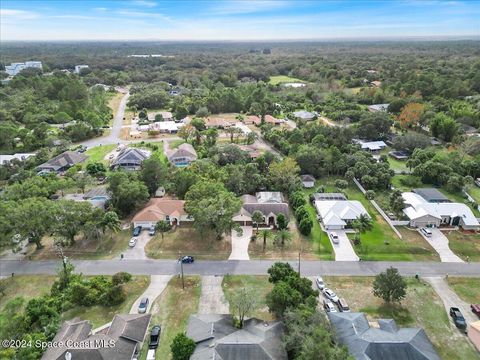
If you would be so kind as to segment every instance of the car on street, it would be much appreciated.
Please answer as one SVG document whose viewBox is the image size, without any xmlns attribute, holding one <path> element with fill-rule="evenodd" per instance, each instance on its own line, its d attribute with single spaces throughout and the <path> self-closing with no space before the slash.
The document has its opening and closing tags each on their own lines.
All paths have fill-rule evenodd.
<svg viewBox="0 0 480 360">
<path fill-rule="evenodd" d="M 129 247 L 133 247 L 131 248 L 135 247 L 136 243 L 137 243 L 137 239 L 136 237 L 132 237 L 129 242 Z"/>
<path fill-rule="evenodd" d="M 180 258 L 180 261 L 183 263 L 193 263 L 194 261 L 194 257 L 192 256 L 184 256 Z"/>
<path fill-rule="evenodd" d="M 141 314 L 146 313 L 148 306 L 149 303 L 149 299 L 147 297 L 143 297 L 145 298 L 142 298 L 139 304 L 138 309 L 138 313 Z"/>
<path fill-rule="evenodd" d="M 421 228 L 420 231 L 425 235 L 423 236 L 430 237 L 432 236 L 432 233 L 430 229 L 426 228 L 422 227 L 424 228 Z"/>
<path fill-rule="evenodd" d="M 339 239 L 338 234 L 334 232 L 330 232 L 329 235 L 329 236 L 333 243 L 337 244 L 339 243 Z"/>
<path fill-rule="evenodd" d="M 452 318 L 456 327 L 462 330 L 466 330 L 466 326 L 467 326 L 465 319 L 459 308 L 455 307 L 451 307 L 449 311 L 450 315 Z"/>
<path fill-rule="evenodd" d="M 149 345 L 149 349 L 155 349 L 158 347 L 159 343 L 160 336 L 161 332 L 161 328 L 160 325 L 154 325 L 151 331 Z"/>
<path fill-rule="evenodd" d="M 478 316 L 479 318 L 480 316 L 480 304 L 471 304 L 471 308 L 472 312 Z"/>
<path fill-rule="evenodd" d="M 338 302 L 338 307 L 340 311 L 341 312 L 350 312 L 350 309 L 345 299 L 344 298 L 340 298 Z"/>
<path fill-rule="evenodd" d="M 323 306 L 326 312 L 337 312 L 337 311 L 334 305 L 330 300 L 326 299 L 324 299 L 323 302 Z"/>
<path fill-rule="evenodd" d="M 148 232 L 150 236 L 154 236 L 156 231 L 155 229 L 156 228 L 152 226 L 151 228 L 150 226 L 149 232 Z"/>
<path fill-rule="evenodd" d="M 134 237 L 139 236 L 142 230 L 142 227 L 140 226 L 136 226 L 138 227 L 135 227 L 132 234 Z"/>
<path fill-rule="evenodd" d="M 338 296 L 332 290 L 328 288 L 324 288 L 323 290 L 323 294 L 329 299 L 334 302 L 337 303 L 339 300 Z"/>
<path fill-rule="evenodd" d="M 317 286 L 319 290 L 323 290 L 326 287 L 322 277 L 317 277 L 315 281 Z"/>
</svg>

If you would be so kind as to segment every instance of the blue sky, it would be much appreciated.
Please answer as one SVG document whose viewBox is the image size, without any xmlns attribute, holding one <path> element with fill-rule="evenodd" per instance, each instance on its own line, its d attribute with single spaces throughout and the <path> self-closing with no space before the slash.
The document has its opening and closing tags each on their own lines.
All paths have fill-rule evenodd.
<svg viewBox="0 0 480 360">
<path fill-rule="evenodd" d="M 207 1 L 199 0 L 195 1 L 125 0 L 121 1 L 71 0 L 43 1 L 39 0 L 0 0 L 0 40 L 212 40 L 334 39 L 410 37 L 415 36 L 480 36 L 480 1 L 472 0 L 455 1 L 439 0 L 345 1 L 311 1 L 293 0 L 237 1 L 227 0 Z"/>
</svg>

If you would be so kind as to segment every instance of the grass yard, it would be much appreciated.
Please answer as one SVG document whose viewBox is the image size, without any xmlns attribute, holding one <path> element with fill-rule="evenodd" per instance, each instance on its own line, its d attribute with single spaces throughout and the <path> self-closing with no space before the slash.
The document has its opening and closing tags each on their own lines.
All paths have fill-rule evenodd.
<svg viewBox="0 0 480 360">
<path fill-rule="evenodd" d="M 171 149 L 175 149 L 179 147 L 182 144 L 186 142 L 182 139 L 178 139 L 178 140 L 171 141 L 169 142 L 169 146 Z"/>
<path fill-rule="evenodd" d="M 52 285 L 57 277 L 55 276 L 33 275 L 15 275 L 14 277 L 10 277 L 0 280 L 1 287 L 5 286 L 4 292 L 0 297 L 0 312 L 6 304 L 11 300 L 17 297 L 21 297 L 28 301 L 29 299 L 49 293 Z"/>
<path fill-rule="evenodd" d="M 274 76 L 270 77 L 269 82 L 269 84 L 273 85 L 277 85 L 283 83 L 305 83 L 304 81 L 299 79 L 283 75 L 277 75 L 279 76 Z"/>
<path fill-rule="evenodd" d="M 449 285 L 456 293 L 461 299 L 468 303 L 472 303 L 476 304 L 480 303 L 480 279 L 476 278 L 469 278 L 453 277 L 449 276 L 447 279 Z"/>
<path fill-rule="evenodd" d="M 130 282 L 129 282 L 124 285 L 126 290 L 127 298 L 122 304 L 115 306 L 97 306 L 87 307 L 77 306 L 65 312 L 62 316 L 63 320 L 68 320 L 77 317 L 84 320 L 89 320 L 95 328 L 103 325 L 113 320 L 114 314 L 129 313 L 132 306 L 135 301 L 145 290 L 148 286 L 150 282 L 149 276 L 133 276 Z"/>
<path fill-rule="evenodd" d="M 128 248 L 128 243 L 131 237 L 131 231 L 127 229 L 112 235 L 108 233 L 104 235 L 98 240 L 80 239 L 75 242 L 72 246 L 63 248 L 65 255 L 73 259 L 110 259 L 119 256 L 121 252 Z M 57 253 L 54 247 L 54 243 L 52 238 L 46 238 L 42 243 L 45 247 L 37 251 L 35 246 L 30 246 L 27 255 L 32 259 L 37 260 L 58 259 Z"/>
<path fill-rule="evenodd" d="M 148 142 L 134 143 L 129 146 L 134 147 L 145 149 L 152 152 L 152 156 L 154 156 L 161 160 L 165 165 L 168 161 L 163 149 L 163 142 L 159 141 L 151 141 L 153 142 Z"/>
<path fill-rule="evenodd" d="M 103 145 L 90 148 L 84 153 L 89 157 L 85 163 L 85 167 L 88 163 L 102 162 L 103 164 L 107 166 L 109 161 L 104 159 L 107 154 L 111 152 L 116 148 L 116 147 L 115 143 L 110 145 Z"/>
<path fill-rule="evenodd" d="M 108 105 L 112 110 L 113 116 L 114 118 L 117 114 L 122 97 L 123 99 L 124 94 L 117 92 L 113 93 L 108 93 L 110 97 L 108 104 Z M 110 125 L 111 125 L 113 121 L 113 117 L 111 121 L 110 120 Z"/>
<path fill-rule="evenodd" d="M 480 261 L 480 234 L 473 233 L 469 232 L 459 231 L 452 231 L 443 233 L 448 237 L 449 241 L 449 246 L 452 251 L 459 256 L 465 261 Z"/>
<path fill-rule="evenodd" d="M 185 290 L 182 290 L 182 283 L 180 278 L 175 277 L 171 279 L 168 285 L 161 295 L 152 305 L 152 318 L 150 323 L 151 327 L 158 324 L 162 328 L 159 347 L 156 352 L 156 359 L 161 360 L 171 359 L 170 345 L 173 339 L 178 333 L 186 331 L 189 315 L 197 313 L 201 289 L 199 276 L 187 276 L 185 279 Z M 145 360 L 148 349 L 148 339 L 144 344 L 139 360 Z"/>
<path fill-rule="evenodd" d="M 324 279 L 328 287 L 332 289 L 341 297 L 345 298 L 352 311 L 365 312 L 369 321 L 381 318 L 394 318 L 400 327 L 419 327 L 423 328 L 442 359 L 455 360 L 472 359 L 480 359 L 480 355 L 476 351 L 465 335 L 458 331 L 449 320 L 441 300 L 431 286 L 422 280 L 418 281 L 412 278 L 407 279 L 408 286 L 406 298 L 402 301 L 401 306 L 386 306 L 381 299 L 374 297 L 372 291 L 373 277 L 334 277 L 326 276 Z"/>
<path fill-rule="evenodd" d="M 386 148 L 380 152 L 380 155 L 383 155 L 387 156 L 387 159 L 391 169 L 395 170 L 396 171 L 403 171 L 408 172 L 409 170 L 406 166 L 406 161 L 401 161 L 394 158 L 388 155 L 388 152 L 392 150 L 391 148 Z"/>
<path fill-rule="evenodd" d="M 476 204 L 480 204 L 480 187 L 479 187 L 475 185 L 471 185 L 466 188 L 467 193 L 478 203 Z"/>
<path fill-rule="evenodd" d="M 213 233 L 209 233 L 202 237 L 199 232 L 195 230 L 193 226 L 189 224 L 182 224 L 175 229 L 164 234 L 164 239 L 162 239 L 161 234 L 157 233 L 148 243 L 146 247 L 146 253 L 148 257 L 157 259 L 166 258 L 175 259 L 179 257 L 179 253 L 192 255 L 199 259 L 223 260 L 228 259 L 231 252 L 231 244 L 230 235 L 221 240 L 216 240 Z"/>
<path fill-rule="evenodd" d="M 222 285 L 226 299 L 230 302 L 231 296 L 239 289 L 244 288 L 253 289 L 256 294 L 256 298 L 259 299 L 259 305 L 256 311 L 251 316 L 267 321 L 275 320 L 273 316 L 268 310 L 265 300 L 267 293 L 269 293 L 273 287 L 273 284 L 268 282 L 268 276 L 228 275 L 223 278 Z"/>
</svg>

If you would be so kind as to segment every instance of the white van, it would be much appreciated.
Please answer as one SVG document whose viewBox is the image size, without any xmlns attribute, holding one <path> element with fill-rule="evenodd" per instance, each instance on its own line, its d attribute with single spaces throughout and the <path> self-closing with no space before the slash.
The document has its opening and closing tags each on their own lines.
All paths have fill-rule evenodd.
<svg viewBox="0 0 480 360">
<path fill-rule="evenodd" d="M 420 231 L 425 235 L 423 236 L 430 237 L 432 236 L 432 233 L 430 229 L 426 228 L 421 228 Z"/>
</svg>

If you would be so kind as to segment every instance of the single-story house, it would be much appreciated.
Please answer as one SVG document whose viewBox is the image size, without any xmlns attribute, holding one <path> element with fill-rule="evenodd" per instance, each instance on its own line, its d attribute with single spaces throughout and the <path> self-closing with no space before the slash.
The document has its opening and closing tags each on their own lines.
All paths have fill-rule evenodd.
<svg viewBox="0 0 480 360">
<path fill-rule="evenodd" d="M 134 227 L 141 226 L 144 228 L 149 228 L 155 226 L 158 221 L 167 221 L 172 225 L 179 225 L 183 222 L 190 222 L 194 219 L 185 212 L 184 205 L 186 201 L 166 198 L 152 198 L 143 209 L 138 212 L 133 218 L 132 220 Z"/>
<path fill-rule="evenodd" d="M 440 203 L 451 202 L 446 196 L 437 189 L 433 188 L 417 188 L 412 190 L 412 192 L 420 196 L 426 201 L 430 203 Z"/>
<path fill-rule="evenodd" d="M 251 195 L 245 195 L 241 196 L 242 206 L 240 210 L 233 218 L 234 221 L 241 225 L 253 225 L 252 218 L 253 213 L 258 210 L 263 214 L 264 218 L 263 224 L 270 226 L 277 226 L 277 217 L 281 212 L 287 219 L 289 216 L 288 204 L 285 200 L 282 193 L 278 192 L 257 192 L 255 196 Z"/>
<path fill-rule="evenodd" d="M 179 123 L 169 120 L 171 121 L 167 121 L 155 122 L 149 125 L 149 130 L 158 131 L 164 133 L 177 133 L 184 125 L 183 123 Z"/>
<path fill-rule="evenodd" d="M 320 220 L 326 230 L 339 230 L 351 226 L 352 222 L 361 216 L 362 214 L 370 218 L 370 216 L 365 208 L 359 201 L 353 200 L 314 200 L 314 205 L 320 218 Z"/>
<path fill-rule="evenodd" d="M 12 161 L 12 160 L 16 160 L 22 162 L 33 156 L 35 156 L 35 153 L 15 153 L 17 154 L 9 155 L 0 155 L 0 166 L 5 165 L 6 165 Z"/>
<path fill-rule="evenodd" d="M 137 148 L 125 148 L 121 150 L 113 162 L 111 166 L 114 168 L 121 168 L 125 170 L 139 170 L 143 161 L 149 158 L 151 154 L 149 151 Z"/>
<path fill-rule="evenodd" d="M 312 196 L 313 200 L 321 201 L 328 200 L 347 200 L 346 196 L 342 193 L 313 193 Z"/>
<path fill-rule="evenodd" d="M 287 360 L 287 354 L 282 340 L 283 334 L 283 324 L 278 321 L 273 321 L 267 322 L 254 318 L 246 319 L 242 330 L 233 326 L 233 319 L 231 315 L 227 314 L 197 314 L 190 316 L 187 328 L 186 335 L 195 341 L 196 347 L 193 354 L 191 355 L 190 360 L 210 360 L 214 359 L 231 360 L 255 359 L 256 360 Z"/>
<path fill-rule="evenodd" d="M 378 327 L 371 326 L 364 313 L 344 312 L 329 312 L 327 314 L 331 324 L 335 331 L 336 336 L 339 343 L 346 346 L 353 357 L 358 360 L 403 360 L 407 359 L 412 360 L 439 360 L 441 359 L 423 329 L 419 328 L 398 328 L 394 319 L 378 319 Z"/>
<path fill-rule="evenodd" d="M 373 152 L 379 151 L 387 147 L 387 144 L 383 141 L 370 141 L 368 142 L 356 139 L 353 139 L 354 142 L 360 145 L 362 150 L 367 150 Z"/>
<path fill-rule="evenodd" d="M 260 118 L 258 116 L 254 115 L 249 115 L 244 118 L 244 123 L 247 125 L 253 124 L 258 125 L 260 124 Z"/>
<path fill-rule="evenodd" d="M 431 226 L 438 227 L 442 225 L 453 226 L 460 226 L 464 229 L 471 230 L 479 230 L 480 224 L 468 206 L 462 203 L 445 202 L 435 203 L 429 202 L 419 195 L 412 192 L 406 192 L 401 194 L 406 206 L 403 211 L 409 220 L 412 227 L 420 227 Z"/>
<path fill-rule="evenodd" d="M 318 115 L 314 112 L 310 112 L 305 110 L 300 110 L 302 111 L 297 111 L 293 112 L 293 116 L 298 119 L 306 121 L 310 121 L 315 119 L 317 116 Z"/>
<path fill-rule="evenodd" d="M 196 152 L 192 145 L 187 143 L 180 144 L 176 149 L 169 149 L 166 155 L 169 161 L 174 165 L 178 167 L 190 165 L 189 164 L 197 159 L 198 157 Z"/>
<path fill-rule="evenodd" d="M 150 322 L 151 314 L 117 314 L 108 328 L 104 329 L 97 333 L 92 333 L 92 326 L 90 322 L 85 320 L 75 319 L 64 322 L 58 331 L 52 343 L 55 344 L 63 343 L 61 346 L 56 346 L 48 347 L 42 357 L 42 360 L 88 359 L 103 360 L 131 360 L 137 357 L 142 347 Z M 96 343 L 100 344 L 96 347 L 92 346 Z M 72 347 L 73 343 L 78 344 Z"/>
<path fill-rule="evenodd" d="M 242 145 L 236 144 L 241 150 L 247 152 L 250 157 L 250 158 L 255 159 L 262 155 L 262 151 L 261 151 L 254 145 Z"/>
<path fill-rule="evenodd" d="M 265 121 L 267 124 L 280 125 L 284 122 L 284 121 L 285 120 L 276 118 L 271 115 L 265 115 Z"/>
<path fill-rule="evenodd" d="M 480 352 L 480 320 L 470 323 L 468 327 L 468 336 L 470 340 L 479 352 Z"/>
<path fill-rule="evenodd" d="M 42 164 L 37 167 L 37 171 L 50 172 L 55 172 L 59 173 L 67 170 L 71 167 L 77 164 L 83 163 L 88 157 L 88 156 L 82 153 L 77 152 L 73 151 L 67 151 L 58 155 L 46 162 Z"/>
<path fill-rule="evenodd" d="M 409 153 L 405 151 L 399 150 L 397 151 L 391 151 L 387 154 L 390 156 L 395 159 L 400 161 L 407 160 L 409 157 Z"/>
<path fill-rule="evenodd" d="M 387 112 L 389 104 L 388 103 L 386 104 L 378 104 L 370 105 L 368 106 L 368 110 L 371 112 Z"/>
<path fill-rule="evenodd" d="M 238 123 L 235 123 L 234 127 L 240 129 L 244 135 L 247 135 L 253 131 L 247 126 L 244 123 L 240 122 L 236 122 Z"/>
<path fill-rule="evenodd" d="M 315 184 L 315 179 L 312 175 L 306 174 L 305 175 L 301 175 L 300 177 L 303 187 L 308 188 L 313 188 Z"/>
<path fill-rule="evenodd" d="M 167 111 L 161 111 L 151 114 L 149 114 L 148 117 L 149 121 L 155 121 L 155 117 L 157 114 L 161 114 L 163 119 L 163 121 L 172 121 L 174 120 L 173 115 L 171 112 Z"/>
<path fill-rule="evenodd" d="M 222 118 L 208 118 L 205 125 L 206 125 L 207 128 L 211 128 L 224 129 L 229 127 L 233 125 L 233 124 Z"/>
</svg>

